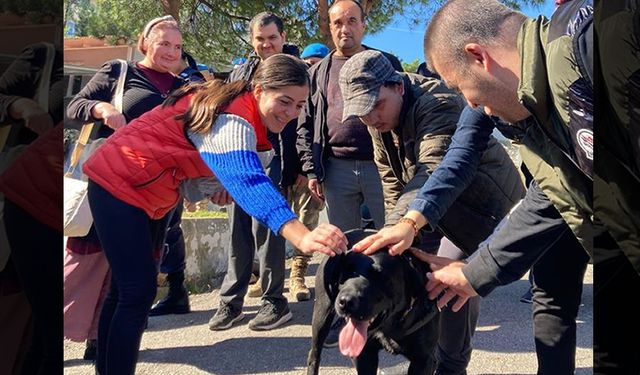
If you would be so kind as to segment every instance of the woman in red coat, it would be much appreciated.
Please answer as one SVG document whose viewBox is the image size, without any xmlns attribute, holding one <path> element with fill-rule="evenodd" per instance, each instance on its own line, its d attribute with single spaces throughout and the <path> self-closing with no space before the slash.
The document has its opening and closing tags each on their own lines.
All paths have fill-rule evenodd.
<svg viewBox="0 0 640 375">
<path fill-rule="evenodd" d="M 266 129 L 278 133 L 293 119 L 297 117 L 309 94 L 309 80 L 306 65 L 297 58 L 282 54 L 276 54 L 262 62 L 251 83 L 243 81 L 228 83 L 217 81 L 186 86 L 173 93 L 164 104 L 146 113 L 110 137 L 85 164 L 83 170 L 89 178 L 88 195 L 96 229 L 112 272 L 112 285 L 105 302 L 99 326 L 97 370 L 99 374 L 133 374 L 145 321 L 156 293 L 156 269 L 154 254 L 161 242 L 168 215 L 179 200 L 181 186 L 199 186 L 200 193 L 224 204 L 230 197 L 248 213 L 308 254 L 318 251 L 332 256 L 346 250 L 347 239 L 338 228 L 324 223 L 311 232 L 295 216 L 282 196 L 264 172 L 273 154 L 266 146 Z"/>
</svg>

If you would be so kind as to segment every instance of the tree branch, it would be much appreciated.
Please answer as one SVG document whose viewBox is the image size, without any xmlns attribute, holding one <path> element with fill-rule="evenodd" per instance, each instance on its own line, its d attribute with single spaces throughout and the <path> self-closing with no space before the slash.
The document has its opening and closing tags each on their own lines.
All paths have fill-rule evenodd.
<svg viewBox="0 0 640 375">
<path fill-rule="evenodd" d="M 235 15 L 225 11 L 222 9 L 213 5 L 212 3 L 207 0 L 199 0 L 199 4 L 200 3 L 206 6 L 210 9 L 215 12 L 218 12 L 222 14 L 227 17 L 244 21 L 250 21 L 251 19 L 247 17 L 243 16 Z"/>
</svg>

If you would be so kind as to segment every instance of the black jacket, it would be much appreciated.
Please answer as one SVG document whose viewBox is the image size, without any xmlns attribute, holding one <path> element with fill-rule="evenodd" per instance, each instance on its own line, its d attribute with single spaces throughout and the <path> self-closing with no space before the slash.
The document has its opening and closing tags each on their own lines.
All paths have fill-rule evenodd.
<svg viewBox="0 0 640 375">
<path fill-rule="evenodd" d="M 298 120 L 296 148 L 302 165 L 302 172 L 310 178 L 317 178 L 321 183 L 324 179 L 325 173 L 323 164 L 326 158 L 324 150 L 328 145 L 328 129 L 326 123 L 326 118 L 328 105 L 327 98 L 327 91 L 332 54 L 336 51 L 333 51 L 310 69 L 310 76 L 311 84 L 310 95 L 302 111 Z M 396 71 L 404 71 L 398 59 L 393 55 L 380 51 L 387 57 Z M 375 49 L 362 45 L 366 49 Z"/>
</svg>

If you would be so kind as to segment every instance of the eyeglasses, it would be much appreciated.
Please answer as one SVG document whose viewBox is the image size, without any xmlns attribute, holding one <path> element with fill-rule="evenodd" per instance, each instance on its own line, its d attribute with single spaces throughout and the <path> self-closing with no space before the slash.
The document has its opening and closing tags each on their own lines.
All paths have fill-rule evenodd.
<svg viewBox="0 0 640 375">
<path fill-rule="evenodd" d="M 152 20 L 148 22 L 148 23 L 145 27 L 143 32 L 144 38 L 148 37 L 153 27 L 158 24 L 165 21 L 172 21 L 176 22 L 176 20 L 170 15 L 166 15 L 161 17 L 155 18 Z"/>
</svg>

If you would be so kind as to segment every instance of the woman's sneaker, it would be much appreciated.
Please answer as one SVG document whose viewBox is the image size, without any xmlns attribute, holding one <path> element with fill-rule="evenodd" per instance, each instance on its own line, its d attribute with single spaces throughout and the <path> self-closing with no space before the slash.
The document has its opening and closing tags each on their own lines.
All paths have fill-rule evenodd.
<svg viewBox="0 0 640 375">
<path fill-rule="evenodd" d="M 218 310 L 214 315 L 209 321 L 209 329 L 213 331 L 222 330 L 231 328 L 234 323 L 239 321 L 243 319 L 244 315 L 241 310 L 233 308 L 231 305 L 226 304 L 220 306 Z"/>
<path fill-rule="evenodd" d="M 249 328 L 256 331 L 266 330 L 270 330 L 278 327 L 289 321 L 293 317 L 288 307 L 288 303 L 287 300 L 275 302 L 264 298 L 262 305 L 257 314 L 249 323 Z"/>
</svg>

